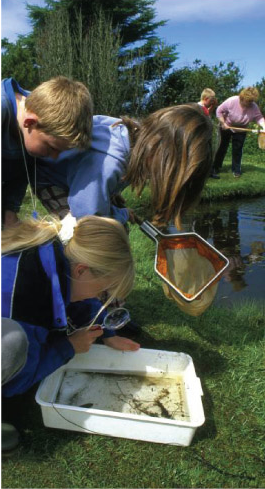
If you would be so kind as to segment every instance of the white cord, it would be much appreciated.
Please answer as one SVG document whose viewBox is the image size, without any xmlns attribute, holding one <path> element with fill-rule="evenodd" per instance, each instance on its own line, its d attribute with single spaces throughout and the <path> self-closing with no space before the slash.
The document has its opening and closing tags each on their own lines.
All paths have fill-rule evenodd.
<svg viewBox="0 0 265 489">
<path fill-rule="evenodd" d="M 35 195 L 33 194 L 31 186 L 27 164 L 26 156 L 24 148 L 24 146 L 21 133 L 19 126 L 18 129 L 21 145 L 23 157 L 26 173 L 29 186 L 31 199 L 33 208 L 33 212 L 36 213 L 36 207 L 37 203 L 36 194 L 36 185 L 37 187 L 36 180 L 36 157 L 34 157 L 34 189 Z"/>
</svg>

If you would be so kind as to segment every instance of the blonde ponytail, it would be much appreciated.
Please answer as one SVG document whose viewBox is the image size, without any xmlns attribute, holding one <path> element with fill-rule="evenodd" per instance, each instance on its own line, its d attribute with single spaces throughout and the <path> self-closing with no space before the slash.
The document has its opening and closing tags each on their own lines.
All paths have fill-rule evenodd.
<svg viewBox="0 0 265 489">
<path fill-rule="evenodd" d="M 38 220 L 30 218 L 2 231 L 2 253 L 6 253 L 22 251 L 42 244 L 56 238 L 61 227 L 61 224 L 59 220 L 51 218 L 49 221 L 45 219 Z"/>
</svg>

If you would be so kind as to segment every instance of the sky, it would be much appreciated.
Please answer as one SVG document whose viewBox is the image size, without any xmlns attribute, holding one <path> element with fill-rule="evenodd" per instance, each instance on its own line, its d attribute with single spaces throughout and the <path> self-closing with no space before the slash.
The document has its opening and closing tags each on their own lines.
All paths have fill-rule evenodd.
<svg viewBox="0 0 265 489">
<path fill-rule="evenodd" d="M 192 66 L 193 60 L 198 59 L 210 66 L 217 64 L 221 61 L 225 63 L 233 61 L 240 69 L 243 75 L 242 86 L 248 86 L 260 82 L 265 75 L 265 0 L 156 0 L 154 6 L 157 14 L 155 20 L 167 20 L 166 25 L 157 29 L 157 34 L 167 44 L 177 44 L 178 59 L 174 65 L 175 70 L 184 66 Z M 1 0 L 1 38 L 6 37 L 13 43 L 17 38 L 18 34 L 28 34 L 31 28 L 25 7 L 26 3 L 41 6 L 45 5 L 45 0 Z"/>
</svg>

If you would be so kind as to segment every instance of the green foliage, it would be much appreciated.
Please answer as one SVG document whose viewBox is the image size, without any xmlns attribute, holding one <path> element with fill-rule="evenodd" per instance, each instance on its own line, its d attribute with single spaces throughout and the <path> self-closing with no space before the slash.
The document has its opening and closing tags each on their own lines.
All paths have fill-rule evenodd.
<svg viewBox="0 0 265 489">
<path fill-rule="evenodd" d="M 103 10 L 106 17 L 111 18 L 113 23 L 114 29 L 119 29 L 122 40 L 122 46 L 124 47 L 130 44 L 152 38 L 157 27 L 165 24 L 166 21 L 154 22 L 155 10 L 153 7 L 155 0 L 45 0 L 46 7 L 40 7 L 32 5 L 27 6 L 34 29 L 44 27 L 46 12 L 52 13 L 61 8 L 66 9 L 70 17 L 73 21 L 72 27 L 74 31 L 76 13 L 81 11 L 84 28 L 86 31 L 91 23 L 91 19 L 98 10 Z"/>
<path fill-rule="evenodd" d="M 260 95 L 260 98 L 258 104 L 260 108 L 263 115 L 265 116 L 265 78 L 263 77 L 261 81 L 262 82 L 257 83 L 256 86 L 259 91 Z"/>
<path fill-rule="evenodd" d="M 259 149 L 258 144 L 258 135 L 254 134 L 250 133 L 252 134 L 247 134 L 247 136 L 244 144 L 244 148 L 243 150 L 245 155 L 253 155 L 258 156 L 260 160 L 264 162 L 264 150 Z"/>
<path fill-rule="evenodd" d="M 157 27 L 164 25 L 165 21 L 155 22 L 154 0 L 45 0 L 45 8 L 34 5 L 26 5 L 33 28 L 31 36 L 23 36 L 23 43 L 27 45 L 27 52 L 22 51 L 23 46 L 18 42 L 13 44 L 4 39 L 3 46 L 4 50 L 2 75 L 13 76 L 26 88 L 34 88 L 40 81 L 48 79 L 59 74 L 73 77 L 89 85 L 94 99 L 95 111 L 117 115 L 127 112 L 138 116 L 143 110 L 145 96 L 149 90 L 149 84 L 160 81 L 177 57 L 174 44 L 170 46 L 163 44 L 155 33 Z"/>
<path fill-rule="evenodd" d="M 166 21 L 154 22 L 155 12 L 153 6 L 156 0 L 78 0 L 74 1 L 70 0 L 46 0 L 47 7 L 28 6 L 29 14 L 31 18 L 35 35 L 39 36 L 47 24 L 47 18 L 52 19 L 60 9 L 68 14 L 69 22 L 68 26 L 71 36 L 75 37 L 80 23 L 79 14 L 82 19 L 82 30 L 84 37 L 88 34 L 100 12 L 104 12 L 105 19 L 112 23 L 113 34 L 119 37 L 120 48 L 116 54 L 117 62 L 120 68 L 120 77 L 127 90 L 128 107 L 132 111 L 140 105 L 130 99 L 131 87 L 135 87 L 140 75 L 139 94 L 143 98 L 145 91 L 142 87 L 142 73 L 144 72 L 144 79 L 147 83 L 160 77 L 161 68 L 164 72 L 169 69 L 177 57 L 175 50 L 175 45 L 165 46 L 155 34 L 157 27 L 164 25 Z M 79 52 L 77 47 L 77 57 Z"/>
<path fill-rule="evenodd" d="M 35 60 L 34 51 L 32 45 L 32 40 L 30 36 L 19 36 L 18 40 L 14 43 L 9 42 L 7 38 L 2 39 L 2 78 L 7 78 L 11 77 L 15 78 L 22 87 L 25 87 L 30 90 L 36 87 L 39 83 L 39 78 L 38 67 Z"/>
<path fill-rule="evenodd" d="M 202 64 L 200 60 L 195 60 L 192 66 L 187 66 L 181 69 L 175 70 L 164 79 L 158 88 L 152 95 L 149 102 L 149 109 L 154 110 L 163 106 L 167 106 L 199 101 L 202 90 L 207 87 L 214 90 L 218 99 L 222 101 L 237 92 L 239 84 L 242 79 L 242 75 L 239 68 L 232 62 L 225 64 L 221 61 L 218 65 L 210 66 Z"/>
<path fill-rule="evenodd" d="M 69 14 L 66 9 L 58 8 L 54 13 L 46 12 L 46 19 L 36 39 L 36 49 L 38 62 L 40 66 L 40 73 L 41 81 L 60 74 L 78 79 L 88 86 L 93 98 L 95 113 L 105 113 L 118 116 L 125 111 L 124 107 L 126 104 L 126 112 L 131 111 L 137 115 L 145 89 L 145 65 L 142 59 L 140 48 L 138 51 L 140 63 L 136 63 L 135 59 L 126 57 L 126 63 L 129 67 L 120 68 L 118 55 L 121 45 L 119 33 L 114 33 L 111 21 L 105 15 L 101 9 L 94 16 L 88 31 L 85 30 L 81 11 L 77 14 L 74 33 L 71 33 L 71 24 Z M 130 104 L 128 107 L 128 99 L 130 99 Z"/>
<path fill-rule="evenodd" d="M 69 77 L 73 77 L 74 65 L 74 52 L 72 42 L 68 16 L 66 16 L 63 10 L 59 9 L 54 15 L 47 13 L 43 27 L 39 31 L 38 36 L 35 37 L 36 43 L 36 54 L 39 66 L 40 66 L 40 78 L 41 82 L 45 81 L 55 76 L 62 75 Z"/>
</svg>

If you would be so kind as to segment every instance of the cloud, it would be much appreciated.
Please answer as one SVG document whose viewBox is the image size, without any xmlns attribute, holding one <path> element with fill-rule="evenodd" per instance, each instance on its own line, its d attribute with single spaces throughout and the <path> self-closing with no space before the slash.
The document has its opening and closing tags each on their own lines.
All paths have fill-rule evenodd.
<svg viewBox="0 0 265 489">
<path fill-rule="evenodd" d="M 230 22 L 255 19 L 265 18 L 265 0 L 157 0 L 155 4 L 158 20 L 163 19 L 178 22 L 188 22 L 203 21 L 210 24 L 224 22 Z"/>
<path fill-rule="evenodd" d="M 1 38 L 7 37 L 10 42 L 14 42 L 17 38 L 19 34 L 28 34 L 31 30 L 31 26 L 30 22 L 28 18 L 28 13 L 26 9 L 26 4 L 44 6 L 46 1 L 42 0 L 29 0 L 25 1 L 15 0 L 2 0 L 1 11 Z"/>
</svg>

